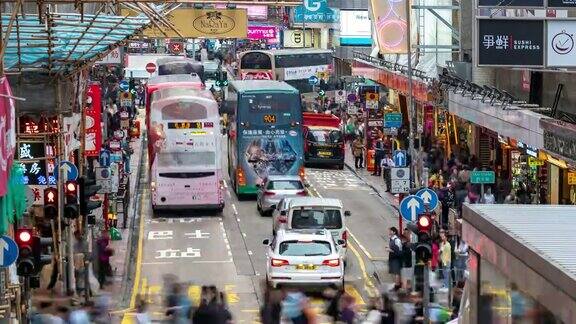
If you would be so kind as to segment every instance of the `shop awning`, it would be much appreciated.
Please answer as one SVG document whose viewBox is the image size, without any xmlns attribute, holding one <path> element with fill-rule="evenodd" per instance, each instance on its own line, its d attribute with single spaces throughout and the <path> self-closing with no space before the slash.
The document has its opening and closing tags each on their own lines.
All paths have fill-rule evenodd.
<svg viewBox="0 0 576 324">
<path fill-rule="evenodd" d="M 106 53 L 122 44 L 122 42 L 139 32 L 150 23 L 149 19 L 144 17 L 131 17 L 113 16 L 101 14 L 91 15 L 83 15 L 71 13 L 49 13 L 43 17 L 46 21 L 40 22 L 37 15 L 16 16 L 11 24 L 11 14 L 2 15 L 2 32 L 5 33 L 10 30 L 8 43 L 4 55 L 4 67 L 6 71 L 34 71 L 65 75 L 73 72 L 91 62 L 102 58 Z"/>
</svg>

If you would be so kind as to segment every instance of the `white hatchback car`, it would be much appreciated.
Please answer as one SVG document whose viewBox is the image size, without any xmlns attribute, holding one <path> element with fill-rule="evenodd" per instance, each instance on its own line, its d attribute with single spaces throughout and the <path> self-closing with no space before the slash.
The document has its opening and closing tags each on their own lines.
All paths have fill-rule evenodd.
<svg viewBox="0 0 576 324">
<path fill-rule="evenodd" d="M 340 242 L 334 242 L 333 237 L 329 231 L 322 229 L 293 230 L 279 229 L 276 236 L 272 240 L 266 239 L 262 243 L 267 246 L 267 256 L 266 279 L 269 285 L 275 288 L 279 286 L 295 286 L 305 288 L 318 288 L 329 286 L 344 289 L 344 262 L 338 250 Z"/>
</svg>

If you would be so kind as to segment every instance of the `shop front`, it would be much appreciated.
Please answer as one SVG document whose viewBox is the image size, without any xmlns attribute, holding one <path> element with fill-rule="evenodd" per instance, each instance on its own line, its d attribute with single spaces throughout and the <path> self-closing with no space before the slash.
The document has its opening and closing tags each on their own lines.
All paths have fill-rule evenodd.
<svg viewBox="0 0 576 324">
<path fill-rule="evenodd" d="M 549 199 L 551 204 L 576 204 L 576 125 L 555 119 L 549 118 L 540 120 L 540 124 L 544 130 L 543 134 L 544 144 L 544 151 L 540 153 L 540 157 L 545 160 L 548 169 L 549 189 Z"/>
</svg>

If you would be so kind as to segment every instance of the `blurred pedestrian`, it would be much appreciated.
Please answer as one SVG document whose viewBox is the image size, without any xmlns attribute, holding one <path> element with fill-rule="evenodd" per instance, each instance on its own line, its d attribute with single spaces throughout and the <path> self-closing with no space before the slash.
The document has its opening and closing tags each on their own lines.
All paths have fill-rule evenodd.
<svg viewBox="0 0 576 324">
<path fill-rule="evenodd" d="M 106 283 L 107 277 L 112 276 L 112 270 L 110 262 L 110 258 L 113 254 L 114 250 L 109 246 L 110 242 L 110 236 L 108 231 L 104 230 L 101 235 L 98 239 L 96 243 L 98 250 L 97 249 L 98 259 L 98 280 L 100 285 L 100 289 L 104 289 Z"/>
<path fill-rule="evenodd" d="M 496 199 L 492 192 L 492 191 L 491 187 L 487 187 L 485 192 L 482 198 L 482 202 L 485 204 L 494 204 L 496 201 Z"/>
<path fill-rule="evenodd" d="M 384 176 L 384 180 L 386 185 L 386 192 L 390 192 L 391 190 L 391 168 L 395 167 L 395 162 L 391 159 L 390 154 L 386 154 L 384 158 L 382 159 L 381 164 L 381 168 L 383 172 Z"/>
<path fill-rule="evenodd" d="M 378 138 L 375 143 L 374 150 L 375 148 L 375 156 L 374 154 L 375 162 L 375 167 L 374 171 L 372 175 L 377 176 L 381 176 L 382 172 L 382 168 L 381 163 L 382 159 L 384 159 L 384 151 L 382 139 Z"/>
<path fill-rule="evenodd" d="M 134 320 L 136 324 L 151 324 L 151 320 L 149 315 L 147 311 L 148 306 L 146 301 L 146 297 L 139 296 L 138 300 L 138 304 L 136 306 L 136 313 L 134 317 Z"/>
<path fill-rule="evenodd" d="M 82 307 L 72 311 L 68 316 L 68 323 L 71 324 L 90 324 L 90 318 L 88 313 L 86 309 Z"/>
<path fill-rule="evenodd" d="M 383 298 L 383 306 L 381 314 L 381 323 L 384 324 L 396 324 L 396 315 L 394 309 L 392 300 L 386 295 L 384 295 Z"/>
<path fill-rule="evenodd" d="M 355 167 L 356 169 L 363 168 L 364 161 L 364 156 L 365 146 L 361 138 L 362 137 L 357 136 L 354 140 L 352 144 L 352 151 L 355 161 Z"/>
<path fill-rule="evenodd" d="M 407 286 L 409 286 L 409 281 L 413 278 L 412 256 L 412 252 L 411 233 L 409 229 L 405 228 L 401 237 L 402 247 L 402 252 L 401 250 L 402 258 L 402 263 L 401 276 L 403 281 L 402 286 L 407 289 Z"/>
<path fill-rule="evenodd" d="M 454 264 L 455 274 L 455 280 L 457 283 L 464 280 L 464 270 L 465 272 L 468 256 L 468 250 L 469 248 L 467 243 L 463 239 L 458 236 L 456 240 L 455 249 L 454 247 L 455 255 L 455 260 Z"/>
<path fill-rule="evenodd" d="M 282 292 L 277 289 L 267 289 L 265 293 L 265 301 L 264 305 L 260 308 L 260 318 L 262 324 L 280 324 L 281 320 L 282 302 Z"/>
<path fill-rule="evenodd" d="M 400 277 L 401 273 L 402 263 L 402 243 L 398 235 L 398 229 L 395 227 L 389 227 L 389 243 L 387 249 L 389 253 L 388 262 L 388 272 L 394 276 L 395 280 L 395 289 L 398 289 L 401 285 Z"/>
<path fill-rule="evenodd" d="M 378 324 L 382 323 L 383 318 L 382 317 L 382 310 L 383 310 L 381 298 L 372 297 L 370 300 L 368 307 L 368 313 L 367 313 L 365 318 L 362 322 L 362 324 Z"/>
<path fill-rule="evenodd" d="M 353 297 L 347 293 L 345 293 L 341 296 L 339 305 L 340 311 L 338 322 L 349 324 L 355 324 L 356 320 L 355 301 Z"/>
<path fill-rule="evenodd" d="M 311 324 L 315 323 L 315 315 L 309 304 L 307 297 L 301 292 L 297 290 L 289 290 L 286 295 L 282 303 L 282 317 L 285 319 L 290 321 L 294 324 Z"/>
<path fill-rule="evenodd" d="M 184 290 L 181 283 L 173 283 L 171 294 L 168 298 L 168 307 L 166 313 L 166 315 L 170 316 L 170 323 L 180 324 L 181 323 L 188 323 L 190 315 L 192 311 L 192 305 L 187 295 L 183 292 Z"/>
<path fill-rule="evenodd" d="M 451 277 L 450 272 L 451 266 L 452 248 L 450 243 L 448 240 L 445 230 L 440 230 L 440 237 L 441 241 L 439 246 L 440 252 L 441 269 L 443 277 L 444 284 L 444 288 L 448 289 L 450 285 Z"/>
</svg>

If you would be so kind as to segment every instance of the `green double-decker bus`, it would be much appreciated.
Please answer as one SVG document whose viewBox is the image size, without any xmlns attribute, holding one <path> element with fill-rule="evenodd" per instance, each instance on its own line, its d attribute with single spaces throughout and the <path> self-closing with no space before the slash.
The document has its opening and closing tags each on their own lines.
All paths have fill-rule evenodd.
<svg viewBox="0 0 576 324">
<path fill-rule="evenodd" d="M 299 175 L 304 178 L 303 155 L 302 116 L 301 98 L 298 90 L 282 81 L 264 80 L 244 80 L 231 82 L 228 87 L 228 94 L 226 100 L 226 110 L 229 114 L 228 145 L 228 170 L 235 192 L 239 195 L 251 195 L 256 194 L 258 189 L 257 185 L 262 184 L 269 175 Z"/>
</svg>

